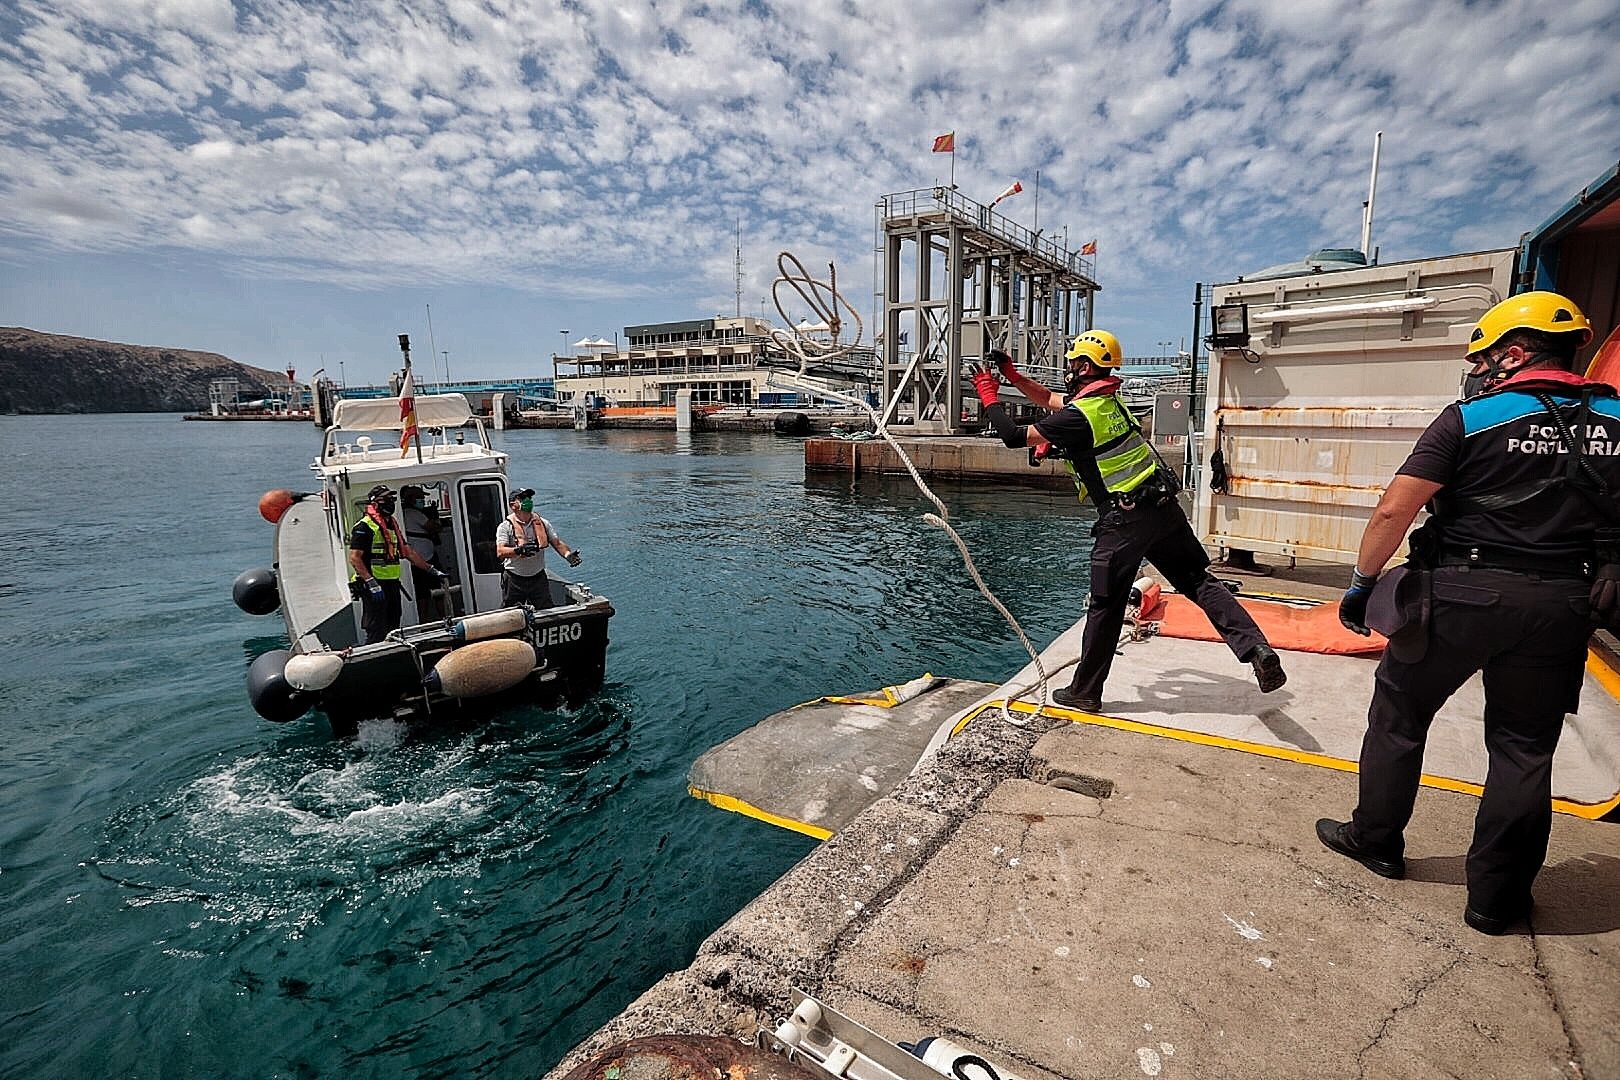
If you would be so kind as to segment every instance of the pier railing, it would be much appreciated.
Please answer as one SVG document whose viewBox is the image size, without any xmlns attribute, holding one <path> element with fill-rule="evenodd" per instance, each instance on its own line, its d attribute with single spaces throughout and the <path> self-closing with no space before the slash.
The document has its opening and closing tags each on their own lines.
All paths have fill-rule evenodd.
<svg viewBox="0 0 1620 1080">
<path fill-rule="evenodd" d="M 1007 242 L 1011 246 L 1033 252 L 1050 263 L 1095 283 L 1095 261 L 1069 249 L 1066 244 L 1032 230 L 949 187 L 936 186 L 883 195 L 880 200 L 880 211 L 885 218 L 914 216 L 942 212 L 964 225 Z"/>
</svg>

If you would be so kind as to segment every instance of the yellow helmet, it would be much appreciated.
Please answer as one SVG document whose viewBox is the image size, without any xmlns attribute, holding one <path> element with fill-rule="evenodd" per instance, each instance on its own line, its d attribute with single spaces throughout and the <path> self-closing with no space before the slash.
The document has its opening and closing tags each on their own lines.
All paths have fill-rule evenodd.
<svg viewBox="0 0 1620 1080">
<path fill-rule="evenodd" d="M 1117 368 L 1121 366 L 1123 359 L 1121 347 L 1117 338 L 1110 332 L 1099 330 L 1086 330 L 1076 337 L 1065 355 L 1068 360 L 1085 359 L 1095 366 L 1101 368 Z"/>
<path fill-rule="evenodd" d="M 1558 293 L 1546 291 L 1531 291 L 1510 296 L 1495 305 L 1482 316 L 1471 334 L 1465 356 L 1471 356 L 1492 346 L 1511 330 L 1528 329 L 1557 334 L 1580 332 L 1582 336 L 1578 348 L 1591 341 L 1592 331 L 1586 316 L 1574 302 Z"/>
</svg>

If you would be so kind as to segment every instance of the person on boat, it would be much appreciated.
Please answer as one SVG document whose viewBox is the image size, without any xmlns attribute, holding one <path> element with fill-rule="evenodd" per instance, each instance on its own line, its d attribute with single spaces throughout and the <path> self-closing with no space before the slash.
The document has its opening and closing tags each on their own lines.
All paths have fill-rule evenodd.
<svg viewBox="0 0 1620 1080">
<path fill-rule="evenodd" d="M 1489 767 L 1467 857 L 1465 923 L 1484 934 L 1502 934 L 1527 919 L 1550 835 L 1553 757 L 1567 713 L 1576 712 L 1593 621 L 1614 623 L 1620 573 L 1620 443 L 1620 402 L 1614 389 L 1572 373 L 1573 361 L 1593 333 L 1579 306 L 1560 294 L 1540 291 L 1512 295 L 1482 315 L 1466 349 L 1465 399 L 1447 407 L 1426 429 L 1382 496 L 1364 532 L 1339 617 L 1346 627 L 1365 635 L 1370 622 L 1391 637 L 1377 669 L 1360 760 L 1359 800 L 1349 821 L 1321 818 L 1315 827 L 1322 844 L 1388 878 L 1404 877 L 1404 832 L 1413 812 L 1429 727 L 1438 709 L 1476 672 L 1484 671 L 1484 734 Z M 1410 537 L 1408 561 L 1379 584 L 1382 572 L 1425 503 L 1433 516 Z"/>
<path fill-rule="evenodd" d="M 427 509 L 422 488 L 417 485 L 405 485 L 400 488 L 401 513 L 407 543 L 432 566 L 437 567 L 437 544 L 441 534 L 441 524 L 436 513 Z M 420 616 L 424 621 L 440 617 L 439 606 L 435 599 L 435 590 L 440 580 L 436 574 L 413 564 L 412 575 Z"/>
<path fill-rule="evenodd" d="M 1089 497 L 1099 512 L 1090 563 L 1090 592 L 1080 658 L 1070 685 L 1051 694 L 1057 704 L 1090 712 L 1099 709 L 1127 608 L 1131 586 L 1145 557 L 1177 590 L 1200 606 L 1239 661 L 1250 664 L 1262 692 L 1277 691 L 1287 680 L 1280 661 L 1255 622 L 1226 587 L 1209 573 L 1210 560 L 1176 499 L 1180 486 L 1143 437 L 1140 425 L 1116 394 L 1121 382 L 1115 373 L 1124 358 L 1117 338 L 1107 331 L 1089 330 L 1078 335 L 1066 353 L 1066 393 L 1059 394 L 1017 371 L 1009 355 L 996 349 L 972 379 L 987 421 L 1008 448 L 1031 447 L 1038 459 L 1056 454 L 1065 460 L 1082 500 Z M 1000 385 L 997 370 L 1033 404 L 1053 411 L 1027 428 L 1014 422 L 998 399 Z"/>
<path fill-rule="evenodd" d="M 545 570 L 545 549 L 550 546 L 573 567 L 581 563 L 580 554 L 566 544 L 547 520 L 533 512 L 534 488 L 525 488 L 513 493 L 509 499 L 510 513 L 496 529 L 496 553 L 503 559 L 502 604 L 508 606 L 524 603 L 537 608 L 552 607 L 549 583 Z"/>
<path fill-rule="evenodd" d="M 409 545 L 394 517 L 396 493 L 386 485 L 378 484 L 368 491 L 365 511 L 352 530 L 349 545 L 351 588 L 362 602 L 362 625 L 367 646 L 380 641 L 401 624 L 401 558 L 406 559 L 436 580 L 448 580 L 448 576 L 434 567 Z"/>
</svg>

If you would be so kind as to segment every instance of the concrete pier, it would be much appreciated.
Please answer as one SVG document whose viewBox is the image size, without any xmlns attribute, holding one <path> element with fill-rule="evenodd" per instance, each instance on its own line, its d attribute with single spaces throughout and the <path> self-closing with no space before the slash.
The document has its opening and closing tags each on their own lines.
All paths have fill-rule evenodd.
<svg viewBox="0 0 1620 1080">
<path fill-rule="evenodd" d="M 957 736 L 716 931 L 686 969 L 667 975 L 562 1062 L 554 1076 L 621 1039 L 652 1033 L 724 1034 L 745 1040 L 784 1017 L 795 986 L 896 1042 L 944 1034 L 1026 1080 L 1158 1077 L 1620 1077 L 1620 826 L 1557 813 L 1530 929 L 1490 938 L 1463 924 L 1464 866 L 1477 799 L 1461 791 L 1424 786 L 1408 836 L 1408 878 L 1391 882 L 1321 847 L 1313 832 L 1316 817 L 1345 817 L 1357 798 L 1355 773 L 1121 725 L 1015 713 L 1011 724 L 995 708 L 978 711 Z M 1371 685 L 1343 685 L 1337 691 L 1346 717 L 1364 708 Z M 1299 704 L 1315 707 L 1334 695 L 1301 679 Z"/>
<path fill-rule="evenodd" d="M 1024 451 L 1011 451 L 997 439 L 966 436 L 903 436 L 900 441 L 920 473 L 927 479 L 1013 481 L 1022 485 L 1072 489 L 1073 482 L 1060 461 L 1045 461 L 1031 468 Z M 883 439 L 850 440 L 826 438 L 805 441 L 805 472 L 837 474 L 854 477 L 866 475 L 906 475 L 906 469 L 893 449 Z"/>
</svg>

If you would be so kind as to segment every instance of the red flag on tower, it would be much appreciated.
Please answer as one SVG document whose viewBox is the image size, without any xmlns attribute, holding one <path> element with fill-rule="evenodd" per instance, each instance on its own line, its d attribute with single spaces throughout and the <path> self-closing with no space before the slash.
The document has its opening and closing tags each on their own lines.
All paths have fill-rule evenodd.
<svg viewBox="0 0 1620 1080">
<path fill-rule="evenodd" d="M 412 374 L 408 366 L 399 394 L 400 416 L 403 427 L 400 443 L 403 458 L 408 451 L 409 443 L 418 433 L 418 426 L 414 396 L 414 390 Z"/>
<path fill-rule="evenodd" d="M 1097 252 L 1097 240 L 1093 239 L 1082 246 L 1080 254 L 1085 255 L 1095 255 Z"/>
<path fill-rule="evenodd" d="M 933 143 L 932 152 L 937 153 L 954 153 L 954 131 L 936 137 Z"/>
<path fill-rule="evenodd" d="M 1010 186 L 997 196 L 990 205 L 992 208 L 1003 200 L 1019 193 L 1023 190 L 1020 181 L 1014 180 Z"/>
</svg>

